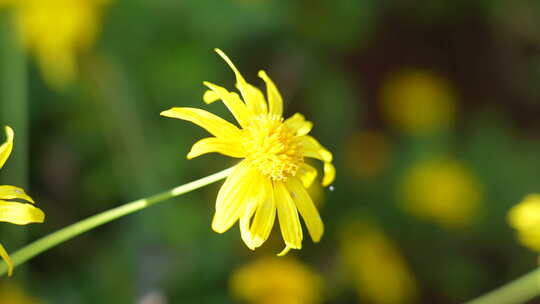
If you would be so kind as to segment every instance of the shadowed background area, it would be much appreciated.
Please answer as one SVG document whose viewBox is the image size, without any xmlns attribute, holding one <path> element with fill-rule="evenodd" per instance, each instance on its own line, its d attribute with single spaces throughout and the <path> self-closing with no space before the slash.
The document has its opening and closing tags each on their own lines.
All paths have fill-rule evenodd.
<svg viewBox="0 0 540 304">
<path fill-rule="evenodd" d="M 130 303 L 153 304 L 178 303 L 381 303 L 459 303 L 484 293 L 538 267 L 537 254 L 521 245 L 507 219 L 508 210 L 530 193 L 540 192 L 540 2 L 495 0 L 472 1 L 280 0 L 27 0 L 0 0 L 0 125 L 11 125 L 16 133 L 14 153 L 0 173 L 0 184 L 23 186 L 46 214 L 46 223 L 26 226 L 4 225 L 0 227 L 1 243 L 11 252 L 48 233 L 99 212 L 233 166 L 232 159 L 211 153 L 189 161 L 185 158 L 192 144 L 207 132 L 184 121 L 161 118 L 158 113 L 175 105 L 202 108 L 233 121 L 223 103 L 203 104 L 203 80 L 234 88 L 234 74 L 213 51 L 217 46 L 231 57 L 248 81 L 264 89 L 256 71 L 265 69 L 283 94 L 285 118 L 299 111 L 315 124 L 312 134 L 333 153 L 338 177 L 329 189 L 314 184 L 309 190 L 325 222 L 325 234 L 318 245 L 305 236 L 302 251 L 293 251 L 282 259 L 275 256 L 283 247 L 278 224 L 263 247 L 252 252 L 242 243 L 237 226 L 222 235 L 210 230 L 219 183 L 113 222 L 58 246 L 15 269 L 14 278 L 0 280 L 0 303 Z"/>
</svg>

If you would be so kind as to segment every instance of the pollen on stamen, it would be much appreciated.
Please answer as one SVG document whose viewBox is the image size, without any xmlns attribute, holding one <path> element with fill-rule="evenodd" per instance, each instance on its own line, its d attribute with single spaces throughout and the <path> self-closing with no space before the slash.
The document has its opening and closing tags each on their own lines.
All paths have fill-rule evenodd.
<svg viewBox="0 0 540 304">
<path fill-rule="evenodd" d="M 303 159 L 298 146 L 294 141 L 294 133 L 289 130 L 283 123 L 283 118 L 278 115 L 260 115 L 255 117 L 244 129 L 243 140 L 244 147 L 247 153 L 246 160 L 259 170 L 262 174 L 276 181 L 285 181 L 287 178 L 295 175 Z"/>
</svg>

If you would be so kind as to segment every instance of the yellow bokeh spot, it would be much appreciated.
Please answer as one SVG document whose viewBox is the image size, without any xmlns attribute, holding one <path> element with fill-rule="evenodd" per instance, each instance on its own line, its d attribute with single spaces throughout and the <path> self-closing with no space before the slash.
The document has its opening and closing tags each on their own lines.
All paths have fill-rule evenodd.
<svg viewBox="0 0 540 304">
<path fill-rule="evenodd" d="M 0 299 L 2 304 L 37 304 L 44 303 L 37 299 L 25 293 L 23 289 L 17 285 L 11 282 L 10 283 L 4 282 L 0 284 Z"/>
<path fill-rule="evenodd" d="M 381 108 L 385 119 L 394 127 L 407 133 L 418 135 L 430 133 L 443 130 L 452 125 L 455 119 L 456 111 L 456 95 L 449 82 L 445 79 L 436 75 L 426 71 L 410 69 L 400 71 L 392 75 L 383 83 L 380 93 Z"/>
<path fill-rule="evenodd" d="M 340 251 L 343 264 L 354 283 L 363 303 L 398 304 L 414 302 L 417 298 L 417 284 L 405 260 L 394 243 L 372 222 L 365 220 L 345 225 L 341 232 L 341 246 Z"/>
<path fill-rule="evenodd" d="M 76 77 L 77 71 L 76 54 L 86 50 L 93 46 L 100 28 L 100 22 L 103 6 L 108 0 L 11 0 L 6 6 L 10 9 L 18 35 L 23 44 L 35 57 L 46 82 L 52 87 L 61 88 L 65 86 Z"/>
<path fill-rule="evenodd" d="M 418 163 L 408 170 L 402 181 L 399 191 L 400 199 L 406 211 L 413 215 L 424 219 L 433 221 L 447 228 L 459 228 L 472 223 L 479 214 L 482 202 L 482 186 L 478 180 L 468 168 L 458 161 L 446 159 L 436 159 Z"/>
<path fill-rule="evenodd" d="M 264 257 L 237 269 L 232 275 L 230 281 L 230 286 L 232 294 L 237 298 L 253 304 L 314 304 L 322 302 L 321 295 L 322 279 L 307 266 L 293 258 Z"/>
<path fill-rule="evenodd" d="M 531 194 L 526 196 L 522 202 L 512 208 L 508 213 L 508 217 L 510 225 L 517 230 L 520 241 L 526 246 L 536 251 L 540 252 L 540 194 Z"/>
</svg>

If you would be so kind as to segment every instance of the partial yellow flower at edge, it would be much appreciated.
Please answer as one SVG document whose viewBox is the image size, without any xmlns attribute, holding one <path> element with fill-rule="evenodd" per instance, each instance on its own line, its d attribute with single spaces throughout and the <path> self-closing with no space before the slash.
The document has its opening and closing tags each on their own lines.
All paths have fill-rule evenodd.
<svg viewBox="0 0 540 304">
<path fill-rule="evenodd" d="M 511 208 L 508 214 L 508 219 L 510 226 L 517 230 L 519 238 L 522 244 L 540 253 L 540 194 L 530 194 L 525 197 L 522 202 Z"/>
<path fill-rule="evenodd" d="M 241 95 L 224 88 L 208 82 L 203 82 L 209 89 L 202 98 L 208 104 L 221 99 L 237 121 L 240 127 L 204 110 L 194 108 L 176 107 L 161 113 L 162 116 L 186 120 L 198 125 L 213 135 L 196 142 L 188 154 L 189 159 L 211 152 L 215 152 L 241 159 L 218 192 L 215 215 L 212 224 L 212 229 L 219 233 L 225 232 L 239 220 L 241 236 L 247 246 L 253 250 L 261 245 L 267 240 L 277 215 L 286 247 L 279 255 L 284 255 L 291 249 L 301 249 L 303 235 L 299 217 L 300 213 L 314 242 L 318 242 L 321 238 L 324 230 L 323 224 L 318 211 L 306 190 L 317 176 L 317 170 L 303 161 L 305 157 L 320 160 L 324 163 L 322 185 L 327 186 L 333 182 L 336 170 L 332 164 L 333 155 L 315 139 L 308 135 L 314 124 L 305 120 L 303 115 L 297 113 L 284 121 L 282 116 L 283 106 L 282 98 L 274 83 L 264 71 L 260 71 L 258 75 L 266 84 L 267 101 L 261 91 L 246 81 L 229 58 L 220 49 L 215 50 L 221 56 L 233 71 L 236 77 L 236 85 Z"/>
<path fill-rule="evenodd" d="M 395 245 L 374 222 L 363 219 L 361 221 L 345 224 L 340 233 L 340 253 L 343 265 L 353 281 L 363 303 L 395 304 L 414 303 L 418 296 L 417 283 L 405 260 Z"/>
<path fill-rule="evenodd" d="M 33 206 L 34 202 L 33 199 L 26 194 L 23 189 L 14 186 L 6 185 L 2 185 L 0 188 L 0 222 L 7 222 L 19 225 L 25 225 L 31 223 L 40 223 L 44 221 L 45 215 L 41 210 Z M 5 126 L 5 130 L 7 138 L 6 142 L 0 146 L 0 169 L 1 169 L 10 155 L 13 148 L 14 132 L 9 126 Z M 13 265 L 8 254 L 2 245 L 0 243 L 0 257 L 8 264 L 8 275 L 11 276 L 13 271 Z M 17 202 L 21 200 L 28 203 Z"/>
<path fill-rule="evenodd" d="M 11 10 L 18 34 L 25 47 L 35 56 L 45 80 L 49 85 L 55 88 L 63 88 L 76 77 L 77 71 L 76 55 L 80 52 L 88 49 L 95 43 L 96 37 L 100 29 L 100 22 L 102 7 L 109 0 L 26 0 L 22 1 L 11 1 L 8 6 Z"/>
<path fill-rule="evenodd" d="M 289 258 L 264 257 L 258 259 L 251 263 L 238 268 L 232 275 L 230 279 L 230 285 L 231 293 L 237 298 L 253 304 L 314 304 L 322 302 L 321 298 L 322 278 L 306 265 L 295 259 Z"/>
</svg>

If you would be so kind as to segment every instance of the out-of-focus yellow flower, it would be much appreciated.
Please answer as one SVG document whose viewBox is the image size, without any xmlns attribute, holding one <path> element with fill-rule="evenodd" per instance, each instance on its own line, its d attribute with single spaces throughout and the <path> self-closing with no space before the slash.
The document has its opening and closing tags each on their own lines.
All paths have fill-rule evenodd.
<svg viewBox="0 0 540 304">
<path fill-rule="evenodd" d="M 412 273 L 398 249 L 393 243 L 373 222 L 363 220 L 362 222 L 346 225 L 341 234 L 341 255 L 343 264 L 352 278 L 362 300 L 367 303 L 386 304 L 397 304 L 414 302 L 417 297 L 417 285 Z"/>
<path fill-rule="evenodd" d="M 353 134 L 351 137 L 346 143 L 345 151 L 346 155 L 345 156 L 347 167 L 359 176 L 363 178 L 374 178 L 383 172 L 388 166 L 390 155 L 390 149 L 389 144 L 384 134 L 376 131 L 363 131 Z"/>
<path fill-rule="evenodd" d="M 526 246 L 540 253 L 540 194 L 531 194 L 526 196 L 522 202 L 512 208 L 508 213 L 508 217 L 510 225 L 517 230 L 520 241 Z"/>
<path fill-rule="evenodd" d="M 230 280 L 231 293 L 238 298 L 253 304 L 315 304 L 321 302 L 321 294 L 322 282 L 321 278 L 305 265 L 294 259 L 290 258 L 283 258 L 268 257 L 259 259 L 249 264 L 241 267 L 234 272 Z"/>
<path fill-rule="evenodd" d="M 381 89 L 380 100 L 383 114 L 388 121 L 396 128 L 411 134 L 425 134 L 435 131 L 439 131 L 448 127 L 455 121 L 456 107 L 456 99 L 455 94 L 451 86 L 447 80 L 438 76 L 425 71 L 417 70 L 403 70 L 393 75 L 384 82 Z"/>
<path fill-rule="evenodd" d="M 0 286 L 0 298 L 2 304 L 38 304 L 42 302 L 35 298 L 25 293 L 23 289 L 16 285 L 12 283 L 3 282 Z"/>
<path fill-rule="evenodd" d="M 35 56 L 47 83 L 56 88 L 61 88 L 68 84 L 76 75 L 77 70 L 76 55 L 80 52 L 92 47 L 100 30 L 100 22 L 103 5 L 109 0 L 11 0 L 3 5 L 10 7 L 18 34 L 24 45 Z"/>
<path fill-rule="evenodd" d="M 237 158 L 244 158 L 236 166 L 219 191 L 216 204 L 216 209 L 211 228 L 218 233 L 224 233 L 239 220 L 241 236 L 247 246 L 253 250 L 263 244 L 270 234 L 277 213 L 282 234 L 286 247 L 279 255 L 284 255 L 291 249 L 301 249 L 303 235 L 298 212 L 302 216 L 313 241 L 318 243 L 323 233 L 323 223 L 316 207 L 306 190 L 317 176 L 317 170 L 303 161 L 305 157 L 322 160 L 324 164 L 324 176 L 321 183 L 325 186 L 331 184 L 335 176 L 335 169 L 332 163 L 332 154 L 327 150 L 314 138 L 308 135 L 314 125 L 298 113 L 285 120 L 282 116 L 283 106 L 281 95 L 273 82 L 263 70 L 258 75 L 266 82 L 268 103 L 261 91 L 247 82 L 227 56 L 220 50 L 215 51 L 223 58 L 236 75 L 237 86 L 243 98 L 236 93 L 208 82 L 203 82 L 210 90 L 205 92 L 203 99 L 207 104 L 221 99 L 234 116 L 241 128 L 215 115 L 201 109 L 177 107 L 164 111 L 160 115 L 190 121 L 205 129 L 214 136 L 202 139 L 195 144 L 187 156 L 190 159 L 207 153 L 214 152 Z"/>
<path fill-rule="evenodd" d="M 413 166 L 405 176 L 402 182 L 400 192 L 400 198 L 404 205 L 405 210 L 418 217 L 434 221 L 447 228 L 456 228 L 465 226 L 473 221 L 479 213 L 482 202 L 482 186 L 472 172 L 460 162 L 447 159 L 437 159 L 418 163 Z"/>
<path fill-rule="evenodd" d="M 31 223 L 40 223 L 44 221 L 44 213 L 39 209 L 33 206 L 34 202 L 32 198 L 25 193 L 23 189 L 14 186 L 6 185 L 0 185 L 0 222 L 7 222 L 19 225 L 25 225 Z M 2 168 L 11 153 L 13 147 L 14 131 L 9 127 L 5 127 L 5 130 L 7 138 L 6 142 L 0 146 L 0 168 Z M 2 245 L 0 243 L 0 257 L 8 264 L 8 275 L 12 276 L 13 266 L 8 254 Z M 25 203 L 19 202 L 24 201 Z"/>
</svg>

